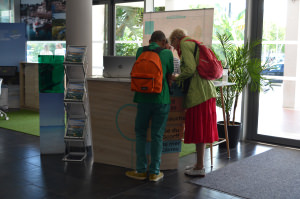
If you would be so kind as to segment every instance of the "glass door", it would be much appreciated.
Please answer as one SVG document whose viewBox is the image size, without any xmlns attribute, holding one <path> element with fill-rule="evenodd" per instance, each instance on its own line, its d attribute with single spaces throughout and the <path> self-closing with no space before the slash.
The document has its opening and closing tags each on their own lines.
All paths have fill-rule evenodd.
<svg viewBox="0 0 300 199">
<path fill-rule="evenodd" d="M 262 61 L 268 65 L 268 69 L 261 72 L 271 83 L 273 89 L 264 88 L 259 96 L 258 123 L 257 133 L 254 139 L 261 141 L 292 146 L 300 146 L 300 78 L 300 47 L 299 38 L 300 32 L 299 5 L 299 1 L 289 0 L 285 0 L 277 1 L 275 5 L 273 0 L 264 0 L 263 31 Z"/>
</svg>

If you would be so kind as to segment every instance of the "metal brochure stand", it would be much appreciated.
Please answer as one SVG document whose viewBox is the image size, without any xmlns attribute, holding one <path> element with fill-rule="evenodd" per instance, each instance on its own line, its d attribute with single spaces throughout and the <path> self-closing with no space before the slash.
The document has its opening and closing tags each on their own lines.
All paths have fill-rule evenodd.
<svg viewBox="0 0 300 199">
<path fill-rule="evenodd" d="M 62 161 L 82 161 L 86 158 L 87 154 L 87 142 L 86 144 L 89 128 L 88 129 L 89 120 L 88 103 L 88 99 L 86 83 L 86 72 L 87 66 L 85 57 L 86 51 L 86 46 L 68 46 L 65 60 L 64 65 L 65 72 L 66 78 L 66 82 L 64 96 L 64 102 L 66 113 L 66 125 L 64 139 L 66 147 L 65 154 Z"/>
</svg>

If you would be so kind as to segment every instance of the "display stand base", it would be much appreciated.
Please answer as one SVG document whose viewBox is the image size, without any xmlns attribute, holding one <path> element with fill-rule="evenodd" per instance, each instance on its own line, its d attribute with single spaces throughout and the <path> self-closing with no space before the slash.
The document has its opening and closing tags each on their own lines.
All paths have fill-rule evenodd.
<svg viewBox="0 0 300 199">
<path fill-rule="evenodd" d="M 84 153 L 70 153 L 64 156 L 62 160 L 65 161 L 71 161 L 75 162 L 78 161 L 76 162 L 82 161 L 86 158 L 87 154 L 86 152 Z"/>
<path fill-rule="evenodd" d="M 65 139 L 66 146 L 66 150 L 65 155 L 62 160 L 65 161 L 82 161 L 86 158 L 87 154 L 87 148 L 84 140 L 76 139 Z M 78 150 L 78 146 L 77 147 L 71 146 L 71 144 L 72 142 L 76 143 L 80 143 L 78 144 L 81 145 L 79 148 L 82 150 Z"/>
</svg>

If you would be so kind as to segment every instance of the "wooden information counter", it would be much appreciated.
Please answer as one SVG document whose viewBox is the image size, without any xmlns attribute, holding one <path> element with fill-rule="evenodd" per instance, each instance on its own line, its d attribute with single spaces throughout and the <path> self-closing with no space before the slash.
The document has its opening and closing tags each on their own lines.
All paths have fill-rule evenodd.
<svg viewBox="0 0 300 199">
<path fill-rule="evenodd" d="M 134 92 L 130 91 L 130 79 L 122 78 L 87 78 L 88 82 L 88 86 L 90 110 L 92 133 L 94 162 L 103 163 L 135 169 L 136 160 L 135 149 L 135 135 L 134 128 L 136 112 L 136 105 L 133 101 Z M 176 169 L 178 165 L 179 150 L 181 147 L 181 140 L 183 132 L 184 114 L 182 107 L 182 100 L 173 98 L 172 100 L 171 108 L 164 138 L 164 150 L 162 155 L 161 170 Z"/>
<path fill-rule="evenodd" d="M 30 110 L 39 111 L 39 76 L 38 63 L 34 63 L 22 62 L 21 61 L 19 69 L 20 87 L 20 109 L 26 109 Z"/>
</svg>

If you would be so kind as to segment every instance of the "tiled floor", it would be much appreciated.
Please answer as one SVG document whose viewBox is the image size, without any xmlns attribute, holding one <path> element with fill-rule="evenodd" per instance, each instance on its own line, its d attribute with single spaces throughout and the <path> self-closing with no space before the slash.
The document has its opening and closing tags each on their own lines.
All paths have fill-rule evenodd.
<svg viewBox="0 0 300 199">
<path fill-rule="evenodd" d="M 96 163 L 93 163 L 90 157 L 83 162 L 62 162 L 62 155 L 40 155 L 39 146 L 39 137 L 24 134 L 0 128 L 0 199 L 43 199 L 41 198 L 53 199 L 68 198 L 73 199 L 99 199 L 104 198 L 129 199 L 143 199 L 152 198 L 167 199 L 171 198 L 178 199 L 185 198 L 222 199 L 234 199 L 239 198 L 227 194 L 189 183 L 190 177 L 184 175 L 184 167 L 193 163 L 195 158 L 194 154 L 180 158 L 178 169 L 174 170 L 164 171 L 165 176 L 163 180 L 155 183 L 147 181 L 141 181 L 130 179 L 124 175 L 126 168 Z M 240 143 L 237 148 L 231 150 L 231 159 L 227 159 L 227 154 L 226 150 L 217 146 L 214 147 L 214 167 L 210 170 L 210 157 L 208 148 L 205 164 L 208 172 L 221 168 L 231 163 L 262 152 L 270 149 L 270 146 L 251 143 Z"/>
</svg>

